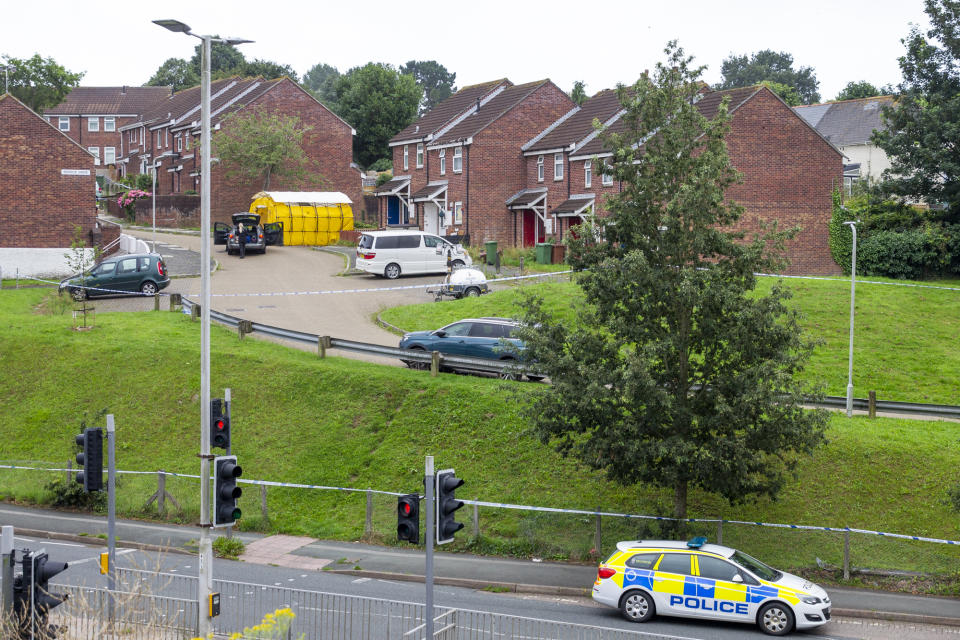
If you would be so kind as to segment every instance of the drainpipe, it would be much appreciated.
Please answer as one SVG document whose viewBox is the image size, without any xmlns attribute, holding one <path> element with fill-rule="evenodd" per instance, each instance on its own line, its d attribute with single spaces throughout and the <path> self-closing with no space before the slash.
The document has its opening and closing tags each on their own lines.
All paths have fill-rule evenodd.
<svg viewBox="0 0 960 640">
<path fill-rule="evenodd" d="M 465 149 L 465 156 L 464 160 L 466 164 L 466 193 L 465 202 L 466 216 L 465 233 L 463 234 L 469 243 L 470 235 L 470 219 L 471 213 L 470 204 L 470 164 L 469 157 L 470 145 L 463 145 Z"/>
</svg>

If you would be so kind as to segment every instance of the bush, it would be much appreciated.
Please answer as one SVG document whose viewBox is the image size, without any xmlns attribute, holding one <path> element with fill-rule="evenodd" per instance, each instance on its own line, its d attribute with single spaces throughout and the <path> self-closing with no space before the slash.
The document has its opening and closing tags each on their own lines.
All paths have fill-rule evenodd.
<svg viewBox="0 0 960 640">
<path fill-rule="evenodd" d="M 236 560 L 245 550 L 245 544 L 238 538 L 217 537 L 212 543 L 212 547 L 217 557 Z"/>
<path fill-rule="evenodd" d="M 86 492 L 82 485 L 72 480 L 68 482 L 59 477 L 46 484 L 44 488 L 53 493 L 52 506 L 59 507 L 68 507 L 99 512 L 104 510 L 106 506 L 106 492 Z"/>
<path fill-rule="evenodd" d="M 368 170 L 376 171 L 380 172 L 387 171 L 392 171 L 392 158 L 381 158 L 368 167 Z"/>
</svg>

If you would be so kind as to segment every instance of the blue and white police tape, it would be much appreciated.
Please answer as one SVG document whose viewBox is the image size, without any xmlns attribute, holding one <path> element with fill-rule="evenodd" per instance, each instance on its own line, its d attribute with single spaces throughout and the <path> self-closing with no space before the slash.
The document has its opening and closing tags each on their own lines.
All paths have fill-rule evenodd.
<svg viewBox="0 0 960 640">
<path fill-rule="evenodd" d="M 720 519 L 714 518 L 688 518 L 681 521 L 691 523 L 736 524 L 775 528 L 838 533 L 854 533 L 906 540 L 953 545 L 960 545 L 960 540 L 953 540 L 877 531 L 848 527 L 832 527 Z M 621 513 L 615 512 L 545 507 L 462 499 L 465 504 L 496 508 L 552 513 L 613 517 L 661 521 L 675 521 L 682 520 L 671 517 Z M 399 492 L 369 489 L 256 480 L 239 478 L 238 482 L 247 484 L 298 489 L 333 490 L 357 493 L 369 493 L 392 496 L 408 495 L 404 492 Z M 193 479 L 200 479 L 199 475 L 177 473 L 166 471 L 134 471 L 116 470 L 117 474 L 140 475 L 157 475 Z M 11 465 L 0 465 L 0 469 L 45 471 L 52 472 L 62 472 L 73 471 L 68 469 Z"/>
<path fill-rule="evenodd" d="M 23 278 L 39 282 L 58 285 L 61 290 L 71 290 L 69 289 L 92 291 L 146 297 L 153 297 L 157 295 L 170 295 L 165 293 L 144 293 L 139 291 L 119 290 L 104 288 L 89 286 L 74 285 L 72 284 L 60 286 L 62 282 L 29 277 Z"/>
</svg>

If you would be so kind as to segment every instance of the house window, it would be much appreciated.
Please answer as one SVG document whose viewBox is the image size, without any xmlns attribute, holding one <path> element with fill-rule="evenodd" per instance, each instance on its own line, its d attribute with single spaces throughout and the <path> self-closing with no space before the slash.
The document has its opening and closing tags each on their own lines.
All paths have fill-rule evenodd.
<svg viewBox="0 0 960 640">
<path fill-rule="evenodd" d="M 563 153 L 555 153 L 554 156 L 554 179 L 555 181 L 563 179 Z"/>
<path fill-rule="evenodd" d="M 191 136 L 186 134 L 185 147 L 188 152 L 190 149 L 190 144 Z"/>
<path fill-rule="evenodd" d="M 176 142 L 177 152 L 181 152 L 182 150 L 182 146 L 183 142 L 182 137 L 181 135 L 177 135 L 176 138 Z"/>
<path fill-rule="evenodd" d="M 95 165 L 100 165 L 100 152 L 99 147 L 88 147 L 88 152 L 94 157 L 95 161 Z"/>
<path fill-rule="evenodd" d="M 403 169 L 408 170 L 409 163 L 408 162 L 408 156 L 409 154 L 408 145 L 403 146 Z"/>
<path fill-rule="evenodd" d="M 115 117 L 104 117 L 104 132 L 114 132 L 116 129 L 116 121 Z"/>
<path fill-rule="evenodd" d="M 462 147 L 455 147 L 453 153 L 453 173 L 462 173 Z"/>
<path fill-rule="evenodd" d="M 63 132 L 66 132 L 70 130 L 70 121 L 69 116 L 59 116 L 58 121 L 58 129 Z"/>
<path fill-rule="evenodd" d="M 165 148 L 170 146 L 169 141 L 169 131 L 168 129 L 164 129 L 164 144 Z"/>
<path fill-rule="evenodd" d="M 423 152 L 423 144 L 418 144 L 416 154 L 416 168 L 422 168 L 424 163 Z"/>
<path fill-rule="evenodd" d="M 608 168 L 605 163 L 602 167 L 602 186 L 611 186 L 613 183 L 613 178 L 612 174 L 607 172 Z"/>
<path fill-rule="evenodd" d="M 99 132 L 99 117 L 88 117 L 88 132 Z"/>
<path fill-rule="evenodd" d="M 104 164 L 114 164 L 116 161 L 116 152 L 115 147 L 104 147 Z"/>
<path fill-rule="evenodd" d="M 459 225 L 463 224 L 463 209 L 462 202 L 455 202 L 454 205 L 453 225 Z"/>
<path fill-rule="evenodd" d="M 158 148 L 162 148 L 162 133 L 161 131 L 157 131 L 157 139 L 156 144 Z"/>
<path fill-rule="evenodd" d="M 544 159 L 543 155 L 539 155 L 537 159 L 537 182 L 544 182 Z"/>
<path fill-rule="evenodd" d="M 440 175 L 445 175 L 446 171 L 445 149 L 441 149 L 439 152 L 439 171 Z"/>
<path fill-rule="evenodd" d="M 592 184 L 592 163 L 589 159 L 584 162 L 584 184 L 585 188 L 590 188 Z"/>
</svg>

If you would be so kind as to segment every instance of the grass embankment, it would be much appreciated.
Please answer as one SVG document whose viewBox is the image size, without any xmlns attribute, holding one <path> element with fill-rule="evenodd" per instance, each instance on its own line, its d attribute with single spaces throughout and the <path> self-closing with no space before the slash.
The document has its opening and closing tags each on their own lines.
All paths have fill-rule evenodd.
<svg viewBox="0 0 960 640">
<path fill-rule="evenodd" d="M 439 468 L 454 467 L 467 482 L 460 496 L 498 502 L 669 515 L 669 493 L 642 486 L 622 488 L 560 456 L 530 436 L 517 401 L 535 385 L 453 375 L 439 376 L 338 358 L 318 359 L 315 355 L 252 339 L 239 341 L 231 331 L 212 327 L 212 388 L 215 396 L 224 386 L 233 389 L 233 444 L 248 479 L 409 492 L 421 489 L 424 455 L 433 455 Z M 0 461 L 60 467 L 75 454 L 73 439 L 82 416 L 105 407 L 116 416 L 118 467 L 126 470 L 198 473 L 199 324 L 181 315 L 162 312 L 100 314 L 93 331 L 74 333 L 69 315 L 50 303 L 48 290 L 19 290 L 0 293 Z M 690 516 L 853 527 L 958 539 L 958 518 L 943 501 L 960 465 L 956 423 L 835 417 L 830 428 L 830 443 L 801 465 L 799 478 L 787 486 L 779 501 L 731 507 L 698 491 L 690 491 Z M 489 508 L 480 509 L 481 539 L 471 542 L 470 507 L 460 512 L 467 525 L 453 548 L 554 558 L 591 559 L 596 519 L 587 515 L 529 513 Z M 268 495 L 270 520 L 260 518 L 256 488 L 244 485 L 242 528 L 352 540 L 363 536 L 365 494 L 271 488 Z M 723 539 L 784 568 L 813 566 L 817 557 L 836 566 L 842 558 L 842 536 L 727 524 Z M 851 540 L 853 565 L 955 573 L 960 548 L 854 535 Z M 54 495 L 45 486 L 58 473 L 0 470 L 0 491 L 5 499 L 48 503 Z M 155 508 L 142 506 L 156 488 L 156 477 L 123 475 L 118 486 L 118 510 L 122 517 L 154 517 Z M 617 540 L 659 534 L 655 526 L 605 517 L 601 555 L 609 552 Z M 167 517 L 184 523 L 198 520 L 196 480 L 168 479 L 167 486 L 185 510 Z M 373 540 L 391 544 L 395 539 L 395 497 L 376 496 Z M 696 528 L 715 538 L 715 524 Z M 470 315 L 464 300 L 457 315 Z M 442 311 L 450 303 L 429 305 Z"/>
<path fill-rule="evenodd" d="M 854 341 L 854 388 L 856 397 L 866 397 L 869 390 L 877 391 L 878 399 L 941 404 L 960 404 L 960 350 L 957 337 L 960 333 L 960 291 L 861 283 L 857 284 Z M 810 280 L 789 279 L 782 281 L 794 293 L 791 303 L 803 313 L 802 327 L 812 336 L 821 339 L 803 375 L 804 380 L 822 385 L 828 395 L 846 396 L 848 358 L 850 282 L 842 280 Z M 465 317 L 500 316 L 516 318 L 518 293 L 532 285 L 522 286 L 476 298 L 438 304 L 430 303 L 387 309 L 380 316 L 388 322 L 407 331 L 433 329 Z M 572 282 L 536 285 L 534 290 L 543 295 L 547 308 L 571 321 L 582 292 Z M 775 283 L 776 278 L 759 278 L 758 291 L 766 294 Z M 958 283 L 949 280 L 944 286 L 957 287 Z"/>
</svg>

